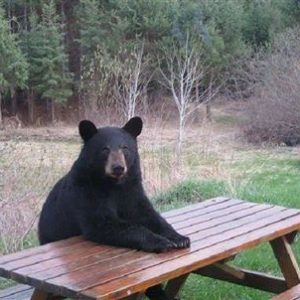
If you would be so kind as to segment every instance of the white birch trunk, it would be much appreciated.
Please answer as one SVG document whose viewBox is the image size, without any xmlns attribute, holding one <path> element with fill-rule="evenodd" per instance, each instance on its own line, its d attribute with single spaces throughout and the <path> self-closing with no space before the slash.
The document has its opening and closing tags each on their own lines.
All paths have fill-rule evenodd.
<svg viewBox="0 0 300 300">
<path fill-rule="evenodd" d="M 184 116 L 184 112 L 180 111 L 179 114 L 179 124 L 178 133 L 176 149 L 176 153 L 177 159 L 179 159 L 181 155 L 182 151 L 182 147 L 184 140 L 184 133 L 185 127 Z"/>
</svg>

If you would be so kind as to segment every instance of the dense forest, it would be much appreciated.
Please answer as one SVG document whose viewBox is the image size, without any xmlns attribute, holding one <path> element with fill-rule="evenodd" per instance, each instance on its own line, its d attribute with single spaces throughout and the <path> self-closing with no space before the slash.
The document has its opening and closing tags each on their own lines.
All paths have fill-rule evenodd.
<svg viewBox="0 0 300 300">
<path fill-rule="evenodd" d="M 246 90 L 249 79 L 243 76 L 249 68 L 246 62 L 258 52 L 267 51 L 275 36 L 300 22 L 300 0 L 123 0 L 49 0 L 0 0 L 0 125 L 7 118 L 15 117 L 26 125 L 36 125 L 45 124 L 59 120 L 75 120 L 86 115 L 88 111 L 100 112 L 110 108 L 128 118 L 134 115 L 136 107 L 146 98 L 151 106 L 162 95 L 171 95 L 175 100 L 179 113 L 186 114 L 187 107 L 184 101 L 198 102 L 207 101 L 217 93 L 233 93 L 238 90 Z"/>
</svg>

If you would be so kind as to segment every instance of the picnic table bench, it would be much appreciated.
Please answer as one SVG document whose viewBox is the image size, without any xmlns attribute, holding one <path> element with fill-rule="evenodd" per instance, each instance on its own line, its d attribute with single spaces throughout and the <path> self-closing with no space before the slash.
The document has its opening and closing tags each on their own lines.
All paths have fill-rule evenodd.
<svg viewBox="0 0 300 300">
<path fill-rule="evenodd" d="M 31 299 L 37 300 L 48 299 L 62 299 L 66 297 L 81 299 L 139 299 L 145 290 L 149 287 L 167 281 L 166 290 L 171 297 L 175 297 L 190 273 L 194 273 L 278 294 L 300 283 L 300 272 L 294 255 L 291 246 L 300 227 L 300 210 L 293 209 L 267 204 L 258 204 L 229 198 L 219 197 L 164 213 L 164 217 L 182 234 L 187 235 L 191 238 L 191 247 L 187 249 L 176 250 L 165 253 L 157 254 L 96 244 L 85 240 L 81 237 L 76 237 L 25 250 L 20 252 L 0 257 L 0 276 L 12 279 L 26 285 L 19 288 L 21 292 L 12 290 L 2 293 L 4 299 L 21 299 L 21 293 L 29 293 L 32 286 L 35 290 Z M 283 274 L 282 278 L 229 266 L 226 262 L 237 254 L 247 249 L 256 247 L 264 242 L 270 242 L 276 258 Z"/>
</svg>

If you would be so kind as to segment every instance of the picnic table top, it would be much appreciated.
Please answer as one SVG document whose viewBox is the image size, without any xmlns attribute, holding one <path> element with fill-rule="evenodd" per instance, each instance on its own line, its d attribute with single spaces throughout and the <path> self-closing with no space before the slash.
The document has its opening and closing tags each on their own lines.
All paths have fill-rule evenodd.
<svg viewBox="0 0 300 300">
<path fill-rule="evenodd" d="M 285 235 L 300 229 L 300 210 L 265 204 L 259 204 L 228 198 L 219 197 L 162 214 L 181 234 L 188 235 L 192 240 L 190 249 L 176 250 L 162 254 L 147 253 L 130 249 L 100 245 L 77 237 L 29 249 L 16 253 L 0 257 L 0 276 L 10 278 L 22 283 L 28 284 L 45 291 L 68 297 L 84 299 L 121 299 L 159 283 L 194 271 L 200 268 L 230 257 L 244 250 Z"/>
</svg>

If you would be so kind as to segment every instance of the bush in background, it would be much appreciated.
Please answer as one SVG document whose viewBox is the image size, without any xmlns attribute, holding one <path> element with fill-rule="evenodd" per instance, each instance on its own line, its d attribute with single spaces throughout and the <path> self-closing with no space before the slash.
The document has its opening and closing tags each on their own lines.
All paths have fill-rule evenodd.
<svg viewBox="0 0 300 300">
<path fill-rule="evenodd" d="M 300 28 L 296 27 L 287 31 L 279 36 L 271 47 L 269 52 L 260 56 L 259 58 L 255 58 L 255 63 L 256 67 L 253 74 L 256 78 L 256 91 L 254 97 L 249 103 L 247 113 L 247 124 L 244 132 L 249 141 L 254 143 L 269 142 L 278 144 L 283 143 L 289 146 L 300 144 L 300 46 Z"/>
</svg>

